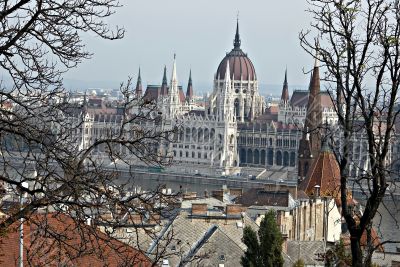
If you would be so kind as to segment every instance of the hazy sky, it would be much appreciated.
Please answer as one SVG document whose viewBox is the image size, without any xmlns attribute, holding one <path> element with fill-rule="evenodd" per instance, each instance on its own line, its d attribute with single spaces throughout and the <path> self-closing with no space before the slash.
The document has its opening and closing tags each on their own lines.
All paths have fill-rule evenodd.
<svg viewBox="0 0 400 267">
<path fill-rule="evenodd" d="M 186 87 L 189 71 L 191 67 L 195 89 L 197 84 L 202 90 L 211 89 L 206 86 L 211 84 L 218 65 L 227 52 L 232 49 L 237 14 L 239 10 L 240 33 L 242 42 L 242 47 L 254 64 L 259 82 L 263 84 L 282 84 L 286 65 L 288 69 L 289 85 L 305 85 L 308 81 L 308 75 L 303 75 L 303 68 L 311 68 L 314 60 L 303 51 L 299 44 L 298 35 L 301 29 L 309 29 L 310 15 L 306 12 L 307 4 L 305 0 L 254 0 L 250 1 L 224 0 L 203 0 L 199 1 L 185 0 L 148 0 L 144 1 L 132 0 L 120 0 L 123 5 L 109 21 L 112 26 L 123 26 L 126 30 L 125 38 L 117 41 L 108 41 L 92 36 L 84 36 L 88 50 L 94 53 L 93 58 L 85 61 L 65 75 L 66 80 L 78 80 L 88 87 L 99 85 L 93 81 L 103 81 L 106 86 L 123 81 L 130 75 L 136 79 L 139 66 L 141 67 L 143 84 L 157 84 L 161 82 L 163 66 L 167 66 L 168 76 L 170 76 L 173 54 L 177 54 L 178 82 Z"/>
</svg>

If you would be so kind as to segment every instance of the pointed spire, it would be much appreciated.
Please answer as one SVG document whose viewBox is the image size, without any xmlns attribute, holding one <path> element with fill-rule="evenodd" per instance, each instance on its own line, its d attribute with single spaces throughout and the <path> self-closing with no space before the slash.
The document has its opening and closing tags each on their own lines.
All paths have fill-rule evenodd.
<svg viewBox="0 0 400 267">
<path fill-rule="evenodd" d="M 142 87 L 141 72 L 140 68 L 139 66 L 139 71 L 137 81 L 136 87 L 135 91 L 137 96 L 140 97 L 142 96 Z"/>
<path fill-rule="evenodd" d="M 164 66 L 164 71 L 163 76 L 162 85 L 167 85 L 166 69 L 166 66 Z"/>
<path fill-rule="evenodd" d="M 237 21 L 236 32 L 234 41 L 233 45 L 234 43 L 234 48 L 235 48 L 239 49 L 241 44 L 241 42 L 239 32 L 239 20 L 237 17 Z"/>
<path fill-rule="evenodd" d="M 173 62 L 172 73 L 171 82 L 177 82 L 177 78 L 176 67 L 176 54 L 174 54 L 174 58 Z"/>
<path fill-rule="evenodd" d="M 285 74 L 285 75 L 283 87 L 282 91 L 281 100 L 282 101 L 286 103 L 289 101 L 289 93 L 288 89 L 287 74 L 287 69 L 286 67 Z"/>
<path fill-rule="evenodd" d="M 160 93 L 162 96 L 167 95 L 167 89 L 168 85 L 167 80 L 166 70 L 166 66 L 164 66 L 164 70 L 162 82 L 161 88 L 161 92 Z"/>
<path fill-rule="evenodd" d="M 189 102 L 192 100 L 193 96 L 193 89 L 192 80 L 191 71 L 190 69 L 188 84 L 186 95 L 186 101 Z"/>
</svg>

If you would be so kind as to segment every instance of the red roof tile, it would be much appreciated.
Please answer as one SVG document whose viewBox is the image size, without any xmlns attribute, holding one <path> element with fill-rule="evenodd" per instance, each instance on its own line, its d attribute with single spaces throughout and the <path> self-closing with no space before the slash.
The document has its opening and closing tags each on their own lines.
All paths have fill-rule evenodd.
<svg viewBox="0 0 400 267">
<path fill-rule="evenodd" d="M 39 214 L 31 217 L 28 221 L 24 223 L 24 261 L 26 265 L 43 266 L 88 266 L 92 267 L 101 266 L 151 266 L 151 262 L 144 254 L 133 248 L 121 242 L 111 238 L 93 227 L 77 222 L 67 215 L 66 214 Z M 19 251 L 19 223 L 14 223 L 0 239 L 0 265 L 5 264 L 8 266 L 17 266 Z"/>
<path fill-rule="evenodd" d="M 315 186 L 320 186 L 320 196 L 330 196 L 335 198 L 339 196 L 340 188 L 340 171 L 338 163 L 334 155 L 331 151 L 321 151 L 317 159 L 313 163 L 311 168 L 308 173 L 306 178 L 300 185 L 300 190 L 304 190 L 309 196 L 314 194 Z"/>
</svg>

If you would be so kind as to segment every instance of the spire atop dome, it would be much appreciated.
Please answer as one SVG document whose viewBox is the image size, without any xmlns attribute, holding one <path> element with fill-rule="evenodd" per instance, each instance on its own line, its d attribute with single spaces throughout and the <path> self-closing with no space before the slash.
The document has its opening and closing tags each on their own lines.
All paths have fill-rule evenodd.
<svg viewBox="0 0 400 267">
<path fill-rule="evenodd" d="M 233 45 L 234 43 L 234 48 L 238 48 L 239 50 L 241 43 L 239 32 L 239 18 L 237 18 L 237 22 L 236 31 L 234 42 Z"/>
</svg>

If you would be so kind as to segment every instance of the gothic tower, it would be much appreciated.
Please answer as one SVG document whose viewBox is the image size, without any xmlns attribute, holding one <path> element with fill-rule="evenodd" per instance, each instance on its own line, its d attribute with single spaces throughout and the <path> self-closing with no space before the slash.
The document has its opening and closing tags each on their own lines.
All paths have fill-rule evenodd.
<svg viewBox="0 0 400 267">
<path fill-rule="evenodd" d="M 281 97 L 281 101 L 283 104 L 287 104 L 289 100 L 289 94 L 287 78 L 287 68 L 285 71 L 285 75 L 283 87 Z"/>
<path fill-rule="evenodd" d="M 161 86 L 159 95 L 163 96 L 167 96 L 168 92 L 168 87 L 166 71 L 166 66 L 164 66 L 164 70 L 163 75 L 162 84 Z"/>
<path fill-rule="evenodd" d="M 186 97 L 186 101 L 189 105 L 190 104 L 193 102 L 193 93 L 194 95 L 192 81 L 191 71 L 190 69 L 189 79 L 187 88 Z"/>
<path fill-rule="evenodd" d="M 143 93 L 142 85 L 141 76 L 141 71 L 139 67 L 139 71 L 137 81 L 135 92 L 135 94 L 137 98 L 141 98 Z"/>
<path fill-rule="evenodd" d="M 300 141 L 298 154 L 299 156 L 298 172 L 299 180 L 304 180 L 307 175 L 308 171 L 311 166 L 313 159 L 317 158 L 318 155 L 321 148 L 321 137 L 322 115 L 321 98 L 320 91 L 320 87 L 319 64 L 318 59 L 316 59 L 309 88 L 309 92 L 307 110 L 306 118 L 304 123 L 303 134 L 302 138 Z"/>
<path fill-rule="evenodd" d="M 180 113 L 181 107 L 179 94 L 178 81 L 176 69 L 176 56 L 174 53 L 174 59 L 173 63 L 171 80 L 170 87 L 168 93 L 168 108 L 171 118 Z"/>
</svg>

